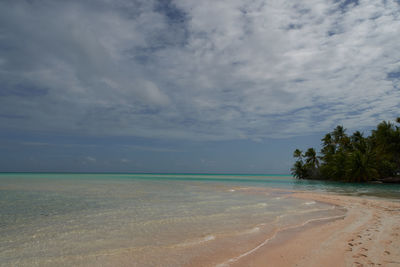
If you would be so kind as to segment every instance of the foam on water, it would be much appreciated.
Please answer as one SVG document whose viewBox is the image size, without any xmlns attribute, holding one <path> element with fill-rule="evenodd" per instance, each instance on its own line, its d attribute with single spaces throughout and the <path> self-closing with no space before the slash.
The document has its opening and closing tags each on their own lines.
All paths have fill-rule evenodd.
<svg viewBox="0 0 400 267">
<path fill-rule="evenodd" d="M 260 232 L 260 227 L 253 227 L 253 228 L 246 230 L 242 231 L 241 234 L 251 234 Z"/>
<path fill-rule="evenodd" d="M 199 238 L 192 240 L 186 241 L 175 246 L 180 247 L 187 247 L 197 245 L 210 241 L 214 240 L 217 238 L 213 235 L 207 235 L 207 236 L 200 238 Z"/>
<path fill-rule="evenodd" d="M 313 205 L 317 203 L 314 201 L 309 201 L 302 204 L 307 205 Z"/>
</svg>

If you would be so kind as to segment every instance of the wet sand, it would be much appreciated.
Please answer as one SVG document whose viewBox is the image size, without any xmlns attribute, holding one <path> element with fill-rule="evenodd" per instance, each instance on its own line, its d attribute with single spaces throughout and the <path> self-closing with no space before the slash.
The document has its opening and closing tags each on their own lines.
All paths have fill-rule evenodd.
<svg viewBox="0 0 400 267">
<path fill-rule="evenodd" d="M 249 253 L 236 258 L 232 258 L 220 264 L 220 266 L 333 266 L 400 266 L 400 202 L 385 200 L 366 199 L 358 197 L 341 196 L 326 194 L 304 193 L 293 193 L 293 197 L 304 199 L 324 202 L 344 207 L 347 211 L 346 215 L 340 218 L 325 218 L 310 221 L 305 224 L 278 231 L 265 242 Z"/>
</svg>

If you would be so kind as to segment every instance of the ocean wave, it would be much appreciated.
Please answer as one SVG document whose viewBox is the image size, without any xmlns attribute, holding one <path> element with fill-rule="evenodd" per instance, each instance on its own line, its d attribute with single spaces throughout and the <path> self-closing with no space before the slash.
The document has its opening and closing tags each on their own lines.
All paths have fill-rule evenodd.
<svg viewBox="0 0 400 267">
<path fill-rule="evenodd" d="M 197 245 L 214 240 L 216 239 L 216 236 L 212 235 L 208 235 L 203 237 L 191 240 L 186 241 L 182 243 L 176 245 L 176 247 L 188 247 Z"/>
<path fill-rule="evenodd" d="M 253 228 L 242 231 L 241 234 L 251 234 L 256 233 L 260 231 L 260 227 L 253 227 Z"/>
</svg>

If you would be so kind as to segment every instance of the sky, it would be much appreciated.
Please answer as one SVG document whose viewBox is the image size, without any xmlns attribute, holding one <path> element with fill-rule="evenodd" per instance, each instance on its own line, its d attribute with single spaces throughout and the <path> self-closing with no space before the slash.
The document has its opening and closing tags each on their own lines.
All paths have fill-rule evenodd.
<svg viewBox="0 0 400 267">
<path fill-rule="evenodd" d="M 400 115 L 400 0 L 394 0 L 85 0 L 2 0 L 0 4 L 0 171 L 125 172 L 288 173 L 293 162 L 292 153 L 295 148 L 319 147 L 322 136 L 338 125 L 343 125 L 350 133 L 355 130 L 367 131 L 383 120 L 393 120 Z"/>
</svg>

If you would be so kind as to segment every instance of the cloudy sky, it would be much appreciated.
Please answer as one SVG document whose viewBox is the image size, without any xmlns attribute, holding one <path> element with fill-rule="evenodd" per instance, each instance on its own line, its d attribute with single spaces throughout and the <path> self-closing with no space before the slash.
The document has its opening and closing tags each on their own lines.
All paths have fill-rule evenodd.
<svg viewBox="0 0 400 267">
<path fill-rule="evenodd" d="M 68 1 L 43 0 L 2 0 L 0 4 L 0 171 L 101 171 L 289 173 L 292 151 L 296 147 L 318 146 L 321 135 L 341 123 L 351 131 L 355 129 L 367 130 L 382 120 L 394 120 L 400 113 L 400 1 L 396 0 L 87 0 Z"/>
</svg>

